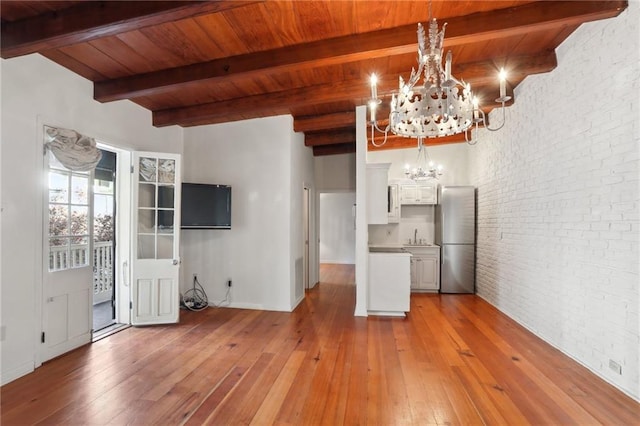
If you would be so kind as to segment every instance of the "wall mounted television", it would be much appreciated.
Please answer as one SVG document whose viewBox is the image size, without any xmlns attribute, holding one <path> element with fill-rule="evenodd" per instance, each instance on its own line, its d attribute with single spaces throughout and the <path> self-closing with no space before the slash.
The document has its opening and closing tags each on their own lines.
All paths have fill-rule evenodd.
<svg viewBox="0 0 640 426">
<path fill-rule="evenodd" d="M 204 184 L 192 183 L 182 183 L 181 206 L 181 229 L 231 229 L 231 186 L 225 185 Z"/>
</svg>

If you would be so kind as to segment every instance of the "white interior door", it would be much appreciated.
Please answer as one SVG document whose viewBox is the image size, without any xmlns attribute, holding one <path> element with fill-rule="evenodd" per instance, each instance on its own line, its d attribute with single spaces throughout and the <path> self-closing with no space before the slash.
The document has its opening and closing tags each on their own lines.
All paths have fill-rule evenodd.
<svg viewBox="0 0 640 426">
<path fill-rule="evenodd" d="M 43 312 L 41 361 L 46 361 L 91 341 L 91 319 L 93 277 L 92 232 L 92 174 L 88 172 L 72 172 L 59 163 L 49 151 L 45 157 L 45 170 L 47 170 L 48 188 L 45 192 L 44 232 L 43 287 Z"/>
<path fill-rule="evenodd" d="M 180 170 L 180 156 L 176 154 L 168 154 L 145 152 L 139 152 L 134 155 L 132 202 L 134 212 L 132 240 L 133 256 L 131 290 L 131 322 L 135 325 L 174 323 L 179 321 L 179 239 L 181 187 Z"/>
</svg>

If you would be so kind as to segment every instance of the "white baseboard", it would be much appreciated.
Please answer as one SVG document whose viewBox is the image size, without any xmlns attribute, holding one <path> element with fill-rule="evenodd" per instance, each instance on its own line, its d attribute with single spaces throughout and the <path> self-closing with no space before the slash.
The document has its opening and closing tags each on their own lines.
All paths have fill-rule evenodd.
<svg viewBox="0 0 640 426">
<path fill-rule="evenodd" d="M 34 364 L 33 360 L 28 362 L 25 362 L 17 366 L 6 371 L 2 369 L 0 380 L 0 385 L 4 385 L 34 371 Z"/>
<path fill-rule="evenodd" d="M 355 261 L 336 260 L 328 260 L 324 259 L 319 261 L 320 264 L 326 263 L 331 264 L 347 264 L 351 265 L 355 264 Z"/>
</svg>

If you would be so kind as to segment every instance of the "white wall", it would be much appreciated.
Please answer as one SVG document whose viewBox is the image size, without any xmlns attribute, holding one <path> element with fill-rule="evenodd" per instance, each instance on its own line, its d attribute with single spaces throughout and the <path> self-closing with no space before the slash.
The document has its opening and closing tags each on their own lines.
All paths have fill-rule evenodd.
<svg viewBox="0 0 640 426">
<path fill-rule="evenodd" d="M 435 145 L 426 148 L 429 157 L 434 163 L 443 165 L 443 173 L 439 178 L 437 182 L 441 185 L 471 185 L 468 167 L 469 158 L 472 158 L 475 147 L 464 143 L 456 143 L 458 144 Z M 410 148 L 389 150 L 371 151 L 367 152 L 367 162 L 372 163 L 383 163 L 388 162 L 392 163 L 389 170 L 389 179 L 398 179 L 405 178 L 404 170 L 405 164 L 416 165 L 418 152 L 417 144 L 415 148 Z"/>
<path fill-rule="evenodd" d="M 363 105 L 356 107 L 356 203 L 357 207 L 356 212 L 356 263 L 355 267 L 356 297 L 355 316 L 368 316 L 368 244 L 367 203 L 367 130 L 366 126 L 367 120 L 367 107 Z"/>
<path fill-rule="evenodd" d="M 123 148 L 182 153 L 182 130 L 176 127 L 157 129 L 152 126 L 150 112 L 128 101 L 103 104 L 93 101 L 93 84 L 38 55 L 30 55 L 0 62 L 2 70 L 2 134 L 1 151 L 2 219 L 1 324 L 6 330 L 5 340 L 1 344 L 1 382 L 5 383 L 33 370 L 40 342 L 42 293 L 41 283 L 42 207 L 43 174 L 42 141 L 38 139 L 38 124 L 51 124 L 63 126 L 97 138 L 106 143 Z"/>
<path fill-rule="evenodd" d="M 319 218 L 320 226 L 319 251 L 320 263 L 355 264 L 355 219 L 353 213 L 353 207 L 356 201 L 356 197 L 355 192 L 346 192 L 342 193 L 320 193 L 320 213 Z"/>
<path fill-rule="evenodd" d="M 190 283 L 192 274 L 196 272 L 210 300 L 219 301 L 224 299 L 227 279 L 233 280 L 231 306 L 284 311 L 291 311 L 300 295 L 299 282 L 301 278 L 296 268 L 302 256 L 302 208 L 303 182 L 313 186 L 313 165 L 311 149 L 305 147 L 300 135 L 294 133 L 290 115 L 191 128 L 185 130 L 184 155 L 184 182 L 228 184 L 232 186 L 232 230 L 186 230 L 182 232 L 181 247 L 183 283 Z"/>
<path fill-rule="evenodd" d="M 291 134 L 291 204 L 290 215 L 291 272 L 295 282 L 290 295 L 290 305 L 292 309 L 304 298 L 304 281 L 303 276 L 304 270 L 303 261 L 304 239 L 303 221 L 304 203 L 304 195 L 303 188 L 309 188 L 309 221 L 309 283 L 312 287 L 319 279 L 317 246 L 311 243 L 317 240 L 315 221 L 316 215 L 314 214 L 316 210 L 314 157 L 312 149 L 304 146 L 304 133 L 293 133 L 293 117 L 287 116 L 289 123 L 283 134 Z"/>
<path fill-rule="evenodd" d="M 478 294 L 541 337 L 635 398 L 640 398 L 639 371 L 639 250 L 640 218 L 639 171 L 640 131 L 639 126 L 640 92 L 639 41 L 640 3 L 632 1 L 619 17 L 583 25 L 557 49 L 558 67 L 551 73 L 529 77 L 516 89 L 514 106 L 508 108 L 507 123 L 503 130 L 489 136 L 484 130 L 469 163 L 474 181 L 478 186 L 477 290 Z M 609 367 L 609 359 L 622 365 L 622 375 L 613 372 Z"/>
<path fill-rule="evenodd" d="M 314 157 L 315 180 L 317 189 L 325 191 L 350 190 L 355 191 L 356 185 L 356 165 L 355 154 L 354 153 L 344 154 Z"/>
</svg>

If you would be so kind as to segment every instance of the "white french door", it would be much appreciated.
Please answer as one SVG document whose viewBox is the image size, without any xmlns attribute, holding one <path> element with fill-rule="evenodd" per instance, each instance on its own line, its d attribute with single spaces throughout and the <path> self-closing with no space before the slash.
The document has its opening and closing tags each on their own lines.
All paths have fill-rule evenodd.
<svg viewBox="0 0 640 426">
<path fill-rule="evenodd" d="M 43 313 L 41 362 L 46 361 L 89 342 L 91 338 L 91 319 L 93 275 L 92 236 L 92 172 L 73 172 L 67 169 L 48 151 L 45 157 L 45 166 L 48 189 L 45 193 L 44 233 L 43 286 Z"/>
<path fill-rule="evenodd" d="M 146 152 L 134 153 L 132 200 L 133 220 L 132 245 L 131 319 L 132 325 L 143 325 L 179 322 L 179 239 L 181 191 L 180 156 L 176 154 L 169 154 Z"/>
</svg>

